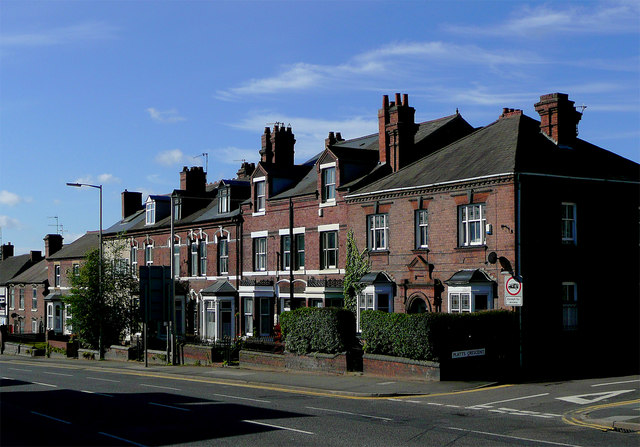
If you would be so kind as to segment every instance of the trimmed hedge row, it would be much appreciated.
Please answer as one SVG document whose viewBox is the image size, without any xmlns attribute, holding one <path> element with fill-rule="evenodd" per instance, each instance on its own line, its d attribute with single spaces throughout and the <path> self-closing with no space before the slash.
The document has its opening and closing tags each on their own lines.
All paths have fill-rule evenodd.
<svg viewBox="0 0 640 447">
<path fill-rule="evenodd" d="M 518 340 L 517 324 L 514 313 L 504 310 L 469 313 L 438 313 L 404 314 L 367 310 L 361 313 L 361 337 L 364 341 L 364 351 L 368 353 L 439 362 L 450 359 L 451 352 L 472 349 L 485 348 L 492 357 L 505 357 L 513 354 L 514 342 Z"/>
<path fill-rule="evenodd" d="M 298 354 L 305 354 L 316 352 L 332 354 L 344 352 L 353 343 L 355 336 L 355 316 L 350 310 L 335 308 L 323 308 L 307 307 L 281 313 L 280 322 L 284 342 L 287 351 Z"/>
</svg>

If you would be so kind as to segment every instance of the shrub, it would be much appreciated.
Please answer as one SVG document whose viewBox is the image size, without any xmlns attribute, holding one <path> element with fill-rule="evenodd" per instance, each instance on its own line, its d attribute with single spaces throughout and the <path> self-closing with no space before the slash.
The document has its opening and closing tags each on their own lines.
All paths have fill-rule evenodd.
<svg viewBox="0 0 640 447">
<path fill-rule="evenodd" d="M 513 312 L 506 311 L 494 311 L 454 314 L 443 313 L 399 314 L 368 310 L 361 313 L 361 326 L 365 352 L 408 358 L 418 360 L 440 361 L 449 358 L 452 351 L 483 348 L 499 356 L 513 351 L 513 340 L 517 340 L 517 328 Z"/>
<path fill-rule="evenodd" d="M 355 334 L 355 318 L 352 312 L 345 309 L 333 308 L 311 308 L 301 308 L 281 314 L 280 323 L 285 346 L 287 351 L 298 354 L 305 354 L 313 352 L 328 353 L 332 354 L 343 352 L 353 343 Z"/>
</svg>

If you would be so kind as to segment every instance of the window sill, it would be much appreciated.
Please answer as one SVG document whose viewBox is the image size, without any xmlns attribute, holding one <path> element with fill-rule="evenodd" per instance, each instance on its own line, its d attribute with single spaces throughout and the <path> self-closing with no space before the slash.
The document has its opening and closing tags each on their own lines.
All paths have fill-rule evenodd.
<svg viewBox="0 0 640 447">
<path fill-rule="evenodd" d="M 416 254 L 429 253 L 430 251 L 431 250 L 427 247 L 422 247 L 420 248 L 416 248 L 412 250 L 412 253 Z"/>
<path fill-rule="evenodd" d="M 388 249 L 380 250 L 373 250 L 369 249 L 369 252 L 370 256 L 376 256 L 389 255 L 390 251 Z"/>
<path fill-rule="evenodd" d="M 487 245 L 485 244 L 481 244 L 483 245 L 479 245 L 461 246 L 455 247 L 456 250 L 484 250 L 488 249 Z"/>
<path fill-rule="evenodd" d="M 252 213 L 252 217 L 263 216 L 267 213 L 265 212 L 267 211 L 264 210 L 260 211 Z"/>
<path fill-rule="evenodd" d="M 331 207 L 336 206 L 336 201 L 334 200 L 329 200 L 325 202 L 321 202 L 319 205 L 320 208 L 327 207 Z"/>
</svg>

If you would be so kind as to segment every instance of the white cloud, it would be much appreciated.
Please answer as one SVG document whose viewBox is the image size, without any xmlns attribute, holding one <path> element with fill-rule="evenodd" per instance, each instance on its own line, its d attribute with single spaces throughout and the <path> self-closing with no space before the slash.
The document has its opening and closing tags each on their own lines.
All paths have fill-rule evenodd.
<svg viewBox="0 0 640 447">
<path fill-rule="evenodd" d="M 432 41 L 430 42 L 408 42 L 392 43 L 357 55 L 343 64 L 331 65 L 318 65 L 303 63 L 297 63 L 284 68 L 280 73 L 274 76 L 260 79 L 252 79 L 239 86 L 225 90 L 217 91 L 215 97 L 221 100 L 230 101 L 240 96 L 266 94 L 295 90 L 302 91 L 322 87 L 334 88 L 337 84 L 350 88 L 356 85 L 361 88 L 366 80 L 387 82 L 391 73 L 396 80 L 403 79 L 424 78 L 425 67 L 457 64 L 458 67 L 477 66 L 500 67 L 503 72 L 506 65 L 511 67 L 546 63 L 542 58 L 530 52 L 522 51 L 516 53 L 502 50 L 490 51 L 474 45 L 459 45 L 447 42 Z"/>
<path fill-rule="evenodd" d="M 155 121 L 163 123 L 174 123 L 184 121 L 187 119 L 179 115 L 176 109 L 172 109 L 163 111 L 158 110 L 151 107 L 146 109 L 150 117 Z"/>
<path fill-rule="evenodd" d="M 94 40 L 103 40 L 115 38 L 116 28 L 107 24 L 99 22 L 87 22 L 80 24 L 29 33 L 16 33 L 12 34 L 6 30 L 0 37 L 0 46 L 5 47 L 36 47 L 62 45 L 73 42 L 83 42 Z"/>
<path fill-rule="evenodd" d="M 0 215 L 0 227 L 4 228 L 5 229 L 21 229 L 22 227 L 22 223 L 18 220 L 5 215 Z"/>
<path fill-rule="evenodd" d="M 618 2 L 607 2 L 595 8 L 590 2 L 583 6 L 578 3 L 569 3 L 569 5 L 554 9 L 547 5 L 543 5 L 534 7 L 524 6 L 513 13 L 512 17 L 503 24 L 490 24 L 486 27 L 476 26 L 450 26 L 444 27 L 447 31 L 458 34 L 466 34 L 500 36 L 506 37 L 516 35 L 520 36 L 545 38 L 560 33 L 583 34 L 615 34 L 630 33 L 637 34 L 639 30 L 638 23 L 640 15 L 640 4 L 636 1 L 620 1 Z"/>
<path fill-rule="evenodd" d="M 6 190 L 1 190 L 0 193 L 0 204 L 11 206 L 15 206 L 23 200 L 21 197 L 14 193 L 10 192 Z"/>
<path fill-rule="evenodd" d="M 76 179 L 75 183 L 87 184 L 92 185 L 97 185 L 116 184 L 121 183 L 121 179 L 111 174 L 107 173 L 103 173 L 95 177 L 91 175 L 86 175 L 77 179 Z"/>
<path fill-rule="evenodd" d="M 173 149 L 160 152 L 156 157 L 155 160 L 158 164 L 165 166 L 172 166 L 182 164 L 189 161 L 192 157 L 187 156 L 179 149 Z"/>
</svg>

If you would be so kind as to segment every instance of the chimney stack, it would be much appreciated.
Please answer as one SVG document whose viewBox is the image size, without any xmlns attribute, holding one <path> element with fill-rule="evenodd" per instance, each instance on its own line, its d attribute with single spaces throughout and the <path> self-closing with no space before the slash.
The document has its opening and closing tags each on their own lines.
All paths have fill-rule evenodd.
<svg viewBox="0 0 640 447">
<path fill-rule="evenodd" d="M 378 111 L 379 127 L 379 158 L 381 163 L 388 163 L 394 172 L 405 166 L 414 160 L 411 156 L 411 151 L 413 147 L 414 137 L 417 127 L 415 123 L 415 109 L 409 106 L 408 94 L 404 94 L 396 93 L 394 102 L 389 103 L 388 96 L 384 94 L 382 108 Z"/>
<path fill-rule="evenodd" d="M 138 192 L 130 192 L 125 189 L 121 194 L 122 219 L 125 219 L 133 214 L 137 211 L 143 208 L 142 199 L 142 193 Z"/>
<path fill-rule="evenodd" d="M 48 258 L 55 253 L 61 249 L 63 244 L 63 239 L 62 235 L 56 234 L 49 234 L 44 237 L 45 245 L 45 257 Z"/>
<path fill-rule="evenodd" d="M 1 261 L 13 256 L 14 254 L 14 247 L 9 241 L 9 243 L 2 245 L 1 255 L 0 260 Z"/>
<path fill-rule="evenodd" d="M 241 166 L 239 170 L 237 171 L 236 175 L 238 179 L 246 179 L 250 177 L 253 173 L 255 169 L 255 164 L 244 161 Z"/>
<path fill-rule="evenodd" d="M 296 141 L 293 134 L 290 126 L 286 127 L 280 123 L 276 123 L 273 128 L 272 132 L 267 126 L 262 137 L 262 149 L 260 150 L 261 160 L 262 164 L 276 164 L 281 167 L 289 167 L 294 165 L 294 146 Z"/>
<path fill-rule="evenodd" d="M 185 165 L 180 173 L 180 189 L 192 194 L 204 194 L 206 190 L 206 174 L 202 166 L 194 166 L 189 169 Z"/>
<path fill-rule="evenodd" d="M 32 251 L 34 250 L 30 251 L 30 261 L 33 265 L 34 264 L 42 260 L 42 255 L 41 251 Z"/>
<path fill-rule="evenodd" d="M 539 102 L 534 105 L 535 109 L 540 115 L 540 130 L 558 145 L 571 146 L 575 141 L 577 134 L 577 126 L 583 114 L 575 110 L 574 102 L 569 100 L 567 94 L 559 93 L 552 93 L 550 94 L 542 95 Z"/>
</svg>

